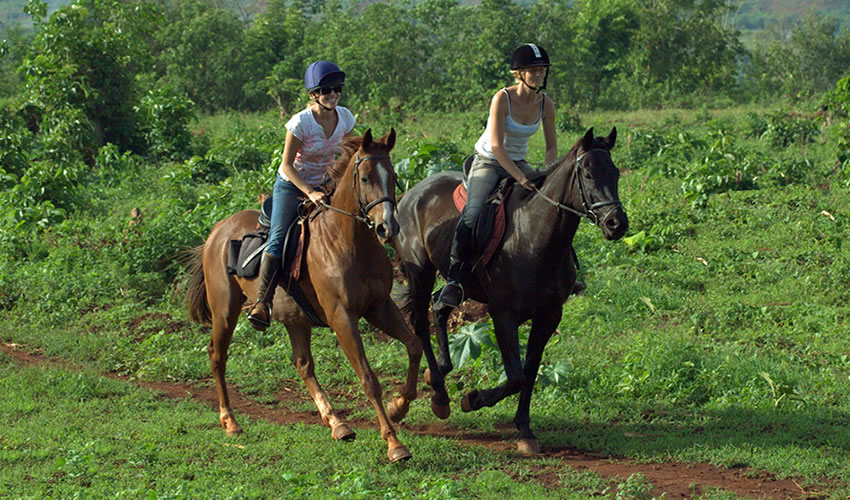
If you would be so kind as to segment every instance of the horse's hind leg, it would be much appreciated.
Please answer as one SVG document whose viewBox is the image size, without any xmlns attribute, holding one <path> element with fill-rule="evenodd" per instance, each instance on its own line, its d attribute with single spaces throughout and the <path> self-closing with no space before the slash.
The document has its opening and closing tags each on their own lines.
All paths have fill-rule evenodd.
<svg viewBox="0 0 850 500">
<path fill-rule="evenodd" d="M 339 418 L 329 402 L 315 375 L 314 366 L 314 361 L 311 350 L 311 326 L 307 323 L 299 323 L 287 322 L 286 326 L 293 352 L 293 362 L 316 405 L 323 423 L 331 428 L 333 439 L 338 440 L 349 440 L 355 438 L 355 432 Z"/>
<path fill-rule="evenodd" d="M 212 335 L 207 349 L 210 360 L 212 374 L 215 379 L 220 411 L 220 423 L 229 435 L 239 434 L 243 431 L 237 422 L 230 404 L 225 377 L 228 349 L 232 339 L 232 335 L 240 314 L 242 298 L 241 293 L 226 290 L 222 291 L 214 291 L 208 286 L 207 295 L 212 315 Z M 211 280 L 207 280 L 208 285 Z"/>
<path fill-rule="evenodd" d="M 477 410 L 485 406 L 493 406 L 506 397 L 520 392 L 526 382 L 521 361 L 520 350 L 517 328 L 517 322 L 510 312 L 491 310 L 496 338 L 501 354 L 507 380 L 504 384 L 486 390 L 474 390 L 464 396 L 461 402 L 462 411 L 467 412 Z"/>
<path fill-rule="evenodd" d="M 397 306 L 388 298 L 384 303 L 371 310 L 365 317 L 371 324 L 404 344 L 407 350 L 409 362 L 407 375 L 405 384 L 401 390 L 399 396 L 389 401 L 387 408 L 390 418 L 394 422 L 399 422 L 405 417 L 409 409 L 409 403 L 417 397 L 417 390 L 418 371 L 423 349 L 420 339 L 410 332 L 402 315 Z"/>
<path fill-rule="evenodd" d="M 445 373 L 434 353 L 431 342 L 430 323 L 428 315 L 428 309 L 430 301 L 430 292 L 433 287 L 435 279 L 435 270 L 433 266 L 421 267 L 406 265 L 406 273 L 408 280 L 408 291 L 403 304 L 403 308 L 408 311 L 414 331 L 421 342 L 428 367 L 425 371 L 424 378 L 427 384 L 431 386 L 434 392 L 431 399 L 431 408 L 434 415 L 441 419 L 447 419 L 450 415 L 450 400 L 445 385 Z"/>
<path fill-rule="evenodd" d="M 388 457 L 391 462 L 408 459 L 412 456 L 408 449 L 400 442 L 383 406 L 381 386 L 377 377 L 369 365 L 362 342 L 355 318 L 348 311 L 338 308 L 328 319 L 346 356 L 357 374 L 364 392 L 376 411 L 382 437 L 388 444 Z"/>
</svg>

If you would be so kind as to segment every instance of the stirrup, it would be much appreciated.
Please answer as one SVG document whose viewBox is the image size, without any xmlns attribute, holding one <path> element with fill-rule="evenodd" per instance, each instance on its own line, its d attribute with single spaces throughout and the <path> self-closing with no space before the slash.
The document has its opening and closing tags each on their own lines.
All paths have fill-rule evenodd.
<svg viewBox="0 0 850 500">
<path fill-rule="evenodd" d="M 271 309 L 269 304 L 258 300 L 249 312 L 248 319 L 251 325 L 256 329 L 261 331 L 266 329 L 270 326 L 271 314 Z M 259 316 L 261 312 L 266 317 Z"/>
<path fill-rule="evenodd" d="M 464 292 L 462 284 L 459 281 L 451 280 L 434 296 L 433 302 L 434 306 L 441 307 L 446 307 L 457 308 L 464 301 Z"/>
</svg>

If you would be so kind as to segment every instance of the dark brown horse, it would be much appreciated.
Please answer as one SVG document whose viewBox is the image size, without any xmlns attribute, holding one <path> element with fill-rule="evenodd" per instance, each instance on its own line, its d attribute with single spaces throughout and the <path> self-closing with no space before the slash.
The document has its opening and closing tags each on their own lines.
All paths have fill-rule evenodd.
<svg viewBox="0 0 850 500">
<path fill-rule="evenodd" d="M 600 228 L 606 239 L 622 238 L 629 224 L 618 197 L 619 172 L 609 154 L 616 141 L 616 128 L 605 138 L 596 138 L 591 128 L 559 162 L 542 175 L 542 185 L 536 193 L 516 188 L 506 202 L 507 224 L 502 244 L 484 269 L 477 265 L 463 280 L 464 296 L 488 304 L 508 381 L 494 388 L 470 391 L 461 401 L 462 411 L 470 411 L 493 405 L 511 394 L 521 393 L 514 421 L 520 433 L 519 449 L 529 453 L 539 452 L 539 446 L 530 426 L 529 410 L 532 391 L 545 346 L 559 324 L 563 306 L 576 281 L 576 265 L 572 248 L 573 238 L 582 217 L 588 218 Z M 459 172 L 443 172 L 426 178 L 404 195 L 398 206 L 399 236 L 393 241 L 409 284 L 401 304 L 423 344 L 429 367 L 425 378 L 434 390 L 431 405 L 435 414 L 446 419 L 450 413 L 444 377 L 452 369 L 446 330 L 447 313 L 437 314 L 439 359 L 435 358 L 430 341 L 428 306 L 437 271 L 447 273 L 452 237 L 459 215 L 451 195 L 462 179 Z M 531 326 L 524 366 L 521 361 L 518 327 L 530 318 Z"/>
<path fill-rule="evenodd" d="M 392 267 L 382 243 L 391 240 L 399 231 L 394 217 L 396 176 L 388 154 L 396 141 L 393 131 L 375 142 L 368 130 L 363 137 L 347 139 L 339 158 L 328 171 L 336 186 L 329 202 L 308 225 L 309 239 L 305 257 L 306 267 L 297 282 L 320 319 L 334 331 L 341 347 L 356 372 L 365 393 L 377 413 L 382 437 L 388 442 L 388 457 L 391 462 L 409 458 L 411 454 L 399 440 L 389 419 L 398 422 L 406 415 L 411 400 L 415 399 L 418 370 L 422 352 L 421 342 L 409 329 L 400 311 L 391 299 Z M 187 304 L 191 317 L 202 324 L 213 325 L 208 351 L 219 397 L 221 426 L 230 434 L 240 433 L 241 429 L 230 406 L 225 379 L 227 352 L 243 303 L 256 301 L 256 278 L 244 279 L 226 273 L 228 242 L 256 229 L 259 211 L 245 210 L 217 223 L 205 243 L 196 249 L 192 276 L 187 296 Z M 333 439 L 351 439 L 355 434 L 336 414 L 316 379 L 310 345 L 312 323 L 288 293 L 278 289 L 272 308 L 274 319 L 284 323 L 292 346 L 293 360 L 319 411 L 322 421 L 331 428 Z M 367 360 L 357 322 L 362 317 L 377 328 L 405 344 L 409 360 L 407 380 L 399 395 L 388 404 L 389 417 L 383 406 L 381 387 Z"/>
</svg>

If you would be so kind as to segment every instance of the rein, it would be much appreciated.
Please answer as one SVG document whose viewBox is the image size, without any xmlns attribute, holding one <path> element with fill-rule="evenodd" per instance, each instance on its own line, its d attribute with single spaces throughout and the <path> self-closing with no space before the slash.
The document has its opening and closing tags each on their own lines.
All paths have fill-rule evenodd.
<svg viewBox="0 0 850 500">
<path fill-rule="evenodd" d="M 384 154 L 361 157 L 358 152 L 355 157 L 355 164 L 353 169 L 352 188 L 352 194 L 358 205 L 359 215 L 333 206 L 327 203 L 322 203 L 321 207 L 326 208 L 351 217 L 360 222 L 365 223 L 369 229 L 374 228 L 374 221 L 369 217 L 368 212 L 373 208 L 381 203 L 388 202 L 395 208 L 395 201 L 393 197 L 385 196 L 375 200 L 365 205 L 360 196 L 360 186 L 358 176 L 358 171 L 360 163 L 370 160 L 374 161 L 386 159 L 390 159 L 389 154 Z"/>
<path fill-rule="evenodd" d="M 603 151 L 611 155 L 608 150 L 600 148 L 595 148 L 583 153 L 576 158 L 575 165 L 575 178 L 578 182 L 582 205 L 584 212 L 579 211 L 571 207 L 550 198 L 535 186 L 535 191 L 540 195 L 548 202 L 559 209 L 564 210 L 580 217 L 584 217 L 597 225 L 608 217 L 613 211 L 622 206 L 621 202 L 617 200 L 606 200 L 590 204 L 588 204 L 588 199 L 581 176 L 579 175 L 580 163 L 590 152 L 597 151 Z M 612 206 L 601 219 L 596 215 L 595 210 L 606 206 Z"/>
</svg>

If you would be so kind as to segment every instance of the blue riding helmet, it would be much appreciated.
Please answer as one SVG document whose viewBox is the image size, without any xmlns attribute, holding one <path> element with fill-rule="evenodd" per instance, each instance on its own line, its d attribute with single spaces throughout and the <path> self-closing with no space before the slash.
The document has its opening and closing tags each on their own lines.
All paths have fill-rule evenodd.
<svg viewBox="0 0 850 500">
<path fill-rule="evenodd" d="M 310 64 L 305 72 L 304 80 L 307 91 L 311 92 L 323 87 L 327 87 L 331 86 L 344 84 L 345 75 L 336 64 L 325 60 L 321 60 Z"/>
</svg>

